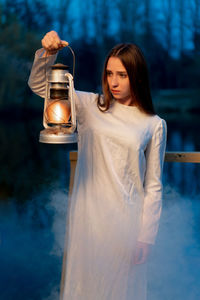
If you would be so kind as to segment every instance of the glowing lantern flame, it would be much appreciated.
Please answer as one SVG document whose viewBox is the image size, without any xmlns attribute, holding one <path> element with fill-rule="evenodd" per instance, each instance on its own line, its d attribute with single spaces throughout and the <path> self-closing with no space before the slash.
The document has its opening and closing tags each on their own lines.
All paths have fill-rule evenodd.
<svg viewBox="0 0 200 300">
<path fill-rule="evenodd" d="M 47 120 L 48 123 L 57 124 L 69 123 L 70 114 L 71 113 L 70 108 L 67 104 L 66 101 L 56 101 L 48 105 L 48 106 L 46 110 Z"/>
</svg>

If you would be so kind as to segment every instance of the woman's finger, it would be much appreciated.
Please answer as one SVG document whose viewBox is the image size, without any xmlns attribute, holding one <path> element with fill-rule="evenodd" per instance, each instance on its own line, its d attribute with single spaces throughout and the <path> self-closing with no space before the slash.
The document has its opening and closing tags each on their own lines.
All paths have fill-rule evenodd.
<svg viewBox="0 0 200 300">
<path fill-rule="evenodd" d="M 138 247 L 136 247 L 136 250 L 134 256 L 134 264 L 138 264 L 140 260 L 141 254 L 141 249 Z"/>
<path fill-rule="evenodd" d="M 69 45 L 70 44 L 66 41 L 62 40 L 61 43 L 63 47 L 65 47 Z"/>
<path fill-rule="evenodd" d="M 150 252 L 150 245 L 149 245 L 145 243 L 141 243 L 141 242 L 137 245 L 134 257 L 134 264 L 141 264 L 146 262 Z"/>
</svg>

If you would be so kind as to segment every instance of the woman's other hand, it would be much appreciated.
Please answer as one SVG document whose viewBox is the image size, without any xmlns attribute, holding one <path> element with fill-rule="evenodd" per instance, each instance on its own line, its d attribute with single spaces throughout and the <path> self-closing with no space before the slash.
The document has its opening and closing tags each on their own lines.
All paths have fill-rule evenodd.
<svg viewBox="0 0 200 300">
<path fill-rule="evenodd" d="M 151 250 L 152 245 L 150 244 L 138 241 L 137 244 L 135 253 L 134 258 L 134 264 L 141 264 L 146 262 Z"/>
<path fill-rule="evenodd" d="M 46 34 L 42 40 L 42 47 L 43 47 L 45 51 L 43 55 L 43 56 L 47 56 L 55 54 L 60 50 L 65 47 L 68 46 L 69 43 L 60 39 L 60 38 L 56 31 L 51 31 L 47 33 Z"/>
</svg>

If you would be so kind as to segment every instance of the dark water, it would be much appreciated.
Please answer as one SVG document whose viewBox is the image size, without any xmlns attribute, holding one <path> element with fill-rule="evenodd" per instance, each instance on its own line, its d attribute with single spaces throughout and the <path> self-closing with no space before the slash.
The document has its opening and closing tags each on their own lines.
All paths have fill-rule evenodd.
<svg viewBox="0 0 200 300">
<path fill-rule="evenodd" d="M 38 135 L 42 125 L 39 119 L 24 121 L 20 120 L 9 123 L 5 120 L 0 123 L 0 210 L 0 264 L 1 268 L 0 277 L 0 300 L 7 300 L 37 300 L 58 300 L 62 264 L 67 202 L 67 193 L 70 175 L 68 154 L 71 149 L 75 149 L 76 146 L 66 145 L 55 145 L 39 144 Z M 163 212 L 157 244 L 151 258 L 149 269 L 151 274 L 149 284 L 149 300 L 198 299 L 198 288 L 200 284 L 200 240 L 199 235 L 200 217 L 200 201 L 199 197 L 200 185 L 200 164 L 166 163 L 164 167 L 164 197 Z M 167 150 L 174 151 L 199 151 L 200 147 L 198 118 L 190 117 L 171 119 L 167 115 L 168 125 L 168 137 Z"/>
</svg>

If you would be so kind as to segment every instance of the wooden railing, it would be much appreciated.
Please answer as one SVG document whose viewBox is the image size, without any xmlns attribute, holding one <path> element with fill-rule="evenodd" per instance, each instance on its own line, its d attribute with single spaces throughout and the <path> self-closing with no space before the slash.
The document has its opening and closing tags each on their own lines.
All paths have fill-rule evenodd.
<svg viewBox="0 0 200 300">
<path fill-rule="evenodd" d="M 166 152 L 165 157 L 165 161 L 168 162 L 176 162 L 193 163 L 200 163 L 200 152 Z"/>
<path fill-rule="evenodd" d="M 200 152 L 166 152 L 165 157 L 165 162 L 169 162 L 194 163 L 200 163 Z M 70 160 L 70 178 L 69 193 L 71 193 L 73 185 L 74 179 L 75 170 L 76 166 L 77 158 L 77 153 L 76 151 L 72 151 L 69 156 Z"/>
</svg>

